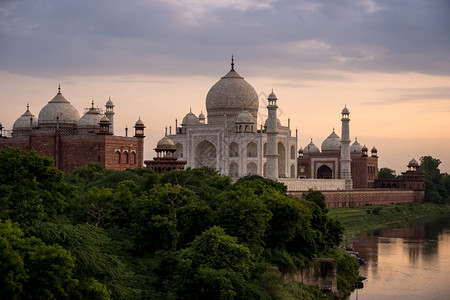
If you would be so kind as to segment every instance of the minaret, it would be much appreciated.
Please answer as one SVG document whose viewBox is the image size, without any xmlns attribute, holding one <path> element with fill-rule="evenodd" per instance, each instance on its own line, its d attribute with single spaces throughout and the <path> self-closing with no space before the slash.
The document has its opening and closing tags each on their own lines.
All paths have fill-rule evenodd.
<svg viewBox="0 0 450 300">
<path fill-rule="evenodd" d="M 111 98 L 110 97 L 105 106 L 106 108 L 106 112 L 105 114 L 108 119 L 109 119 L 110 123 L 109 130 L 112 135 L 114 134 L 114 114 L 115 114 L 113 110 L 114 106 L 115 106 L 111 100 Z"/>
<path fill-rule="evenodd" d="M 267 149 L 266 158 L 267 156 L 266 165 L 266 177 L 272 180 L 278 180 L 278 162 L 277 139 L 277 98 L 272 89 L 272 91 L 268 97 L 268 115 L 266 132 L 267 134 Z"/>
<path fill-rule="evenodd" d="M 340 178 L 345 180 L 345 189 L 352 189 L 351 165 L 350 150 L 350 144 L 349 121 L 350 123 L 349 115 L 350 113 L 346 105 L 342 111 L 342 120 L 341 118 L 342 123 L 341 146 L 340 171 Z"/>
</svg>

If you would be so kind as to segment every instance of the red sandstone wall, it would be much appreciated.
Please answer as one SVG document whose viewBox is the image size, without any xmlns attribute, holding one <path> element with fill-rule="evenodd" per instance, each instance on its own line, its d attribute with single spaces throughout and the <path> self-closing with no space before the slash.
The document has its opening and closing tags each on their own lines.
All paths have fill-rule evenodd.
<svg viewBox="0 0 450 300">
<path fill-rule="evenodd" d="M 396 189 L 392 190 L 383 189 L 385 190 L 369 189 L 363 189 L 359 190 L 333 191 L 325 191 L 321 192 L 325 195 L 327 208 L 344 207 L 357 207 L 370 204 L 373 205 L 381 204 L 386 205 L 394 203 L 422 202 L 424 194 L 421 194 L 416 191 L 408 190 L 400 190 Z M 288 191 L 289 194 L 301 196 L 303 192 L 299 191 Z"/>
</svg>

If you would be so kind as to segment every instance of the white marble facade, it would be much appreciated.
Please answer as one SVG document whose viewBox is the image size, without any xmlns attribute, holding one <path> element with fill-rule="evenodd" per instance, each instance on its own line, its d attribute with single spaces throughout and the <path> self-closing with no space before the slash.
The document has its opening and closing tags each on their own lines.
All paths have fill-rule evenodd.
<svg viewBox="0 0 450 300">
<path fill-rule="evenodd" d="M 198 116 L 190 112 L 184 117 L 180 127 L 176 123 L 176 133 L 167 135 L 174 143 L 177 149 L 175 153 L 176 157 L 187 161 L 187 167 L 200 167 L 207 166 L 215 169 L 221 174 L 237 178 L 248 175 L 258 175 L 266 177 L 291 178 L 297 178 L 297 138 L 291 135 L 290 126 L 283 126 L 278 119 L 274 122 L 269 122 L 260 115 L 270 116 L 267 110 L 258 112 L 260 105 L 260 100 L 254 88 L 236 72 L 232 61 L 232 69 L 214 85 L 208 93 L 206 100 L 207 118 L 202 113 Z M 274 175 L 268 176 L 266 169 L 267 159 L 274 159 L 278 161 L 269 165 L 277 166 L 278 170 L 271 170 Z M 272 128 L 275 123 L 275 135 L 268 139 L 266 123 Z M 276 155 L 266 156 L 267 149 L 277 149 Z M 268 140 L 277 144 L 268 147 Z M 269 96 L 276 100 L 276 96 L 272 92 Z M 262 101 L 261 106 L 264 107 L 266 102 Z"/>
</svg>

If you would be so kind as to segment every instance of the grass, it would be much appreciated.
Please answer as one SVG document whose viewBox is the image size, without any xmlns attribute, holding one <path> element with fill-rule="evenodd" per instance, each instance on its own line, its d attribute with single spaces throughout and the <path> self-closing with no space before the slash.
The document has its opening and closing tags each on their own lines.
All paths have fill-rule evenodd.
<svg viewBox="0 0 450 300">
<path fill-rule="evenodd" d="M 352 208 L 335 208 L 329 209 L 328 215 L 332 218 L 341 222 L 345 229 L 345 234 L 348 239 L 352 239 L 359 233 L 366 230 L 379 228 L 393 223 L 404 222 L 421 217 L 438 215 L 450 213 L 450 206 L 446 206 L 429 203 L 420 204 L 418 203 L 403 203 L 401 204 L 384 205 L 374 206 L 368 206 Z"/>
</svg>

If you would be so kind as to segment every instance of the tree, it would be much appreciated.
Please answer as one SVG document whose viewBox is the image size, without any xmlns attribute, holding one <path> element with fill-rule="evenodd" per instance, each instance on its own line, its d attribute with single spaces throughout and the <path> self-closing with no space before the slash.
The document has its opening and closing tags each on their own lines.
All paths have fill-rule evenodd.
<svg viewBox="0 0 450 300">
<path fill-rule="evenodd" d="M 272 216 L 272 214 L 262 200 L 254 194 L 252 189 L 242 187 L 238 185 L 218 195 L 216 200 L 218 204 L 216 224 L 224 228 L 228 234 L 237 237 L 240 242 L 246 245 L 256 254 L 262 253 L 263 245 L 263 237 L 268 227 L 268 223 Z"/>
<path fill-rule="evenodd" d="M 325 201 L 326 199 L 324 195 L 319 191 L 318 191 L 310 189 L 307 191 L 309 192 L 303 193 L 302 198 L 307 201 L 314 202 L 315 204 L 319 206 L 322 211 L 322 212 L 327 213 L 328 211 L 326 207 L 326 203 Z"/>
<path fill-rule="evenodd" d="M 180 260 L 176 278 L 177 294 L 181 297 L 188 299 L 261 299 L 261 290 L 251 283 L 249 281 L 254 264 L 250 250 L 242 244 L 239 244 L 237 239 L 226 234 L 222 228 L 214 226 L 204 232 L 194 240 L 191 246 L 181 251 L 178 256 Z"/>
<path fill-rule="evenodd" d="M 75 189 L 71 186 L 63 181 L 63 176 L 62 172 L 52 166 L 54 161 L 51 158 L 40 156 L 34 151 L 25 152 L 18 148 L 7 147 L 0 150 L 0 219 L 11 219 L 16 222 L 29 224 L 36 220 L 53 220 L 67 208 L 68 204 L 75 196 Z"/>
<path fill-rule="evenodd" d="M 385 168 L 380 168 L 378 172 L 378 179 L 393 179 L 397 178 L 396 171 L 392 169 L 384 167 Z"/>
<path fill-rule="evenodd" d="M 68 298 L 72 295 L 76 295 L 76 288 L 78 281 L 73 277 L 73 273 L 75 265 L 75 260 L 70 252 L 58 245 L 47 245 L 39 239 L 35 237 L 25 237 L 23 231 L 19 229 L 18 225 L 8 221 L 0 222 L 0 284 L 2 287 L 0 290 L 0 296 L 7 298 L 30 299 L 53 299 Z"/>
</svg>

